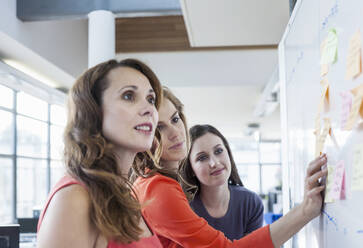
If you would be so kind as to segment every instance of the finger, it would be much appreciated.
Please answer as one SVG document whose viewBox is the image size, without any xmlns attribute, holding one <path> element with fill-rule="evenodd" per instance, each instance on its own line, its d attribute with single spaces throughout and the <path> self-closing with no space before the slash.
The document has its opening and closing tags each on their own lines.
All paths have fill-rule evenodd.
<svg viewBox="0 0 363 248">
<path fill-rule="evenodd" d="M 316 187 L 313 189 L 309 191 L 308 190 L 307 196 L 310 198 L 321 193 L 325 188 L 325 185 L 321 185 L 323 186 Z"/>
<path fill-rule="evenodd" d="M 309 177 L 317 172 L 321 170 L 322 166 L 323 166 L 327 163 L 327 159 L 326 154 L 322 154 L 321 156 L 310 163 L 307 169 L 307 176 Z"/>
<path fill-rule="evenodd" d="M 328 172 L 328 170 L 326 169 L 322 169 L 324 170 L 321 170 L 317 172 L 313 175 L 307 178 L 307 182 L 309 186 L 314 187 L 318 185 L 319 185 L 319 179 L 325 176 L 327 176 Z"/>
</svg>

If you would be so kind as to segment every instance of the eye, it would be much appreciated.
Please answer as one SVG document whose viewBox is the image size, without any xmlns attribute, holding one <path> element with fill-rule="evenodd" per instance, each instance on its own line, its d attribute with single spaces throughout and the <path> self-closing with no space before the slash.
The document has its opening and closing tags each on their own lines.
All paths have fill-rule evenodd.
<svg viewBox="0 0 363 248">
<path fill-rule="evenodd" d="M 197 157 L 197 161 L 201 161 L 201 162 L 208 158 L 208 156 L 204 154 L 201 155 Z"/>
<path fill-rule="evenodd" d="M 221 148 L 217 148 L 214 153 L 215 153 L 215 155 L 221 154 L 223 151 L 223 149 Z"/>
<path fill-rule="evenodd" d="M 164 129 L 164 125 L 160 124 L 158 124 L 157 127 L 158 130 L 161 131 Z"/>
<path fill-rule="evenodd" d="M 177 114 L 177 116 L 174 116 L 172 119 L 173 124 L 174 123 L 179 123 L 177 122 L 181 119 L 180 118 Z"/>
<path fill-rule="evenodd" d="M 122 94 L 122 99 L 129 101 L 135 100 L 134 99 L 134 92 L 132 91 L 126 91 L 126 92 Z"/>
<path fill-rule="evenodd" d="M 149 96 L 148 96 L 147 100 L 150 104 L 155 105 L 156 101 L 155 96 L 151 95 Z"/>
</svg>

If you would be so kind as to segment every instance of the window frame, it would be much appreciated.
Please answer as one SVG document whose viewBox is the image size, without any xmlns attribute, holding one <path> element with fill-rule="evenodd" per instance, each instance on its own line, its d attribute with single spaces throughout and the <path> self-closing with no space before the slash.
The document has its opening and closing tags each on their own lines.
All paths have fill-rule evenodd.
<svg viewBox="0 0 363 248">
<path fill-rule="evenodd" d="M 65 107 L 66 94 L 57 90 L 44 85 L 42 89 L 40 89 L 43 93 L 47 91 L 48 95 L 46 97 L 42 97 L 33 90 L 35 92 L 27 91 L 28 87 L 24 87 L 24 89 L 12 87 L 11 82 L 6 82 L 0 81 L 1 85 L 10 89 L 13 96 L 13 104 L 12 108 L 0 106 L 0 110 L 8 112 L 12 115 L 13 126 L 12 127 L 12 136 L 13 140 L 12 149 L 12 154 L 4 154 L 0 152 L 0 157 L 10 159 L 12 166 L 12 206 L 11 221 L 15 223 L 18 217 L 25 217 L 23 216 L 18 216 L 17 207 L 18 209 L 18 166 L 17 162 L 18 158 L 23 158 L 35 160 L 39 160 L 39 157 L 19 155 L 17 150 L 18 144 L 18 124 L 17 117 L 21 116 L 45 123 L 47 127 L 46 157 L 41 159 L 46 160 L 46 191 L 49 195 L 52 180 L 51 178 L 52 174 L 51 169 L 51 162 L 58 162 L 63 160 L 61 159 L 53 159 L 51 156 L 51 126 L 65 127 L 59 124 L 51 122 L 51 109 L 52 105 L 58 105 L 62 107 Z M 47 103 L 47 120 L 41 120 L 35 117 L 18 113 L 17 110 L 17 101 L 20 91 L 40 99 Z"/>
</svg>

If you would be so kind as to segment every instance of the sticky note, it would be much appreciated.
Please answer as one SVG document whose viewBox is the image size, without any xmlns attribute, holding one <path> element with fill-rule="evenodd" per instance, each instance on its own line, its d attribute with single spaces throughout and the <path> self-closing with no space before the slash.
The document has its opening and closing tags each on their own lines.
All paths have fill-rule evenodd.
<svg viewBox="0 0 363 248">
<path fill-rule="evenodd" d="M 325 111 L 329 111 L 330 106 L 329 93 L 329 83 L 327 79 L 325 78 L 320 82 L 323 89 L 322 90 L 321 96 L 319 102 L 317 113 L 317 115 L 315 119 L 315 128 L 314 133 L 316 136 L 317 138 L 320 134 L 321 125 L 320 122 L 320 115 L 323 110 Z"/>
<path fill-rule="evenodd" d="M 324 201 L 325 203 L 329 203 L 334 202 L 334 200 L 331 195 L 331 190 L 333 185 L 334 175 L 334 167 L 331 165 L 327 165 L 328 173 L 326 180 L 325 196 Z"/>
<path fill-rule="evenodd" d="M 318 157 L 321 153 L 323 149 L 326 138 L 330 131 L 331 127 L 331 123 L 329 118 L 324 118 L 324 126 L 323 130 L 319 136 L 318 137 L 316 142 L 315 157 Z"/>
<path fill-rule="evenodd" d="M 339 93 L 342 99 L 341 114 L 341 129 L 345 129 L 344 128 L 347 122 L 352 105 L 353 95 L 350 91 L 344 91 Z"/>
<path fill-rule="evenodd" d="M 358 144 L 360 145 L 356 145 L 353 151 L 353 171 L 351 185 L 351 190 L 354 191 L 363 191 L 363 144 Z"/>
<path fill-rule="evenodd" d="M 325 41 L 322 41 L 325 43 L 322 51 L 320 64 L 322 65 L 327 64 L 334 63 L 337 61 L 338 51 L 337 53 L 338 44 L 338 40 L 337 33 L 335 29 L 330 29 L 328 33 L 328 35 Z"/>
<path fill-rule="evenodd" d="M 321 71 L 320 75 L 323 76 L 324 76 L 328 73 L 329 69 L 329 65 L 327 64 L 321 64 Z M 323 54 L 323 52 L 326 46 L 326 40 L 327 42 L 326 38 L 321 44 L 320 49 L 320 53 Z"/>
<path fill-rule="evenodd" d="M 345 179 L 345 167 L 344 162 L 345 161 L 342 160 L 338 161 L 335 167 L 335 171 L 330 195 L 334 200 L 345 199 L 345 187 L 343 187 L 343 180 L 345 184 L 345 182 L 344 177 Z M 344 192 L 341 191 L 344 190 Z"/>
<path fill-rule="evenodd" d="M 363 96 L 363 84 L 357 87 L 352 90 L 351 91 L 353 95 L 353 97 L 352 106 L 345 125 L 344 130 L 350 130 L 353 128 L 359 114 L 363 117 L 363 108 L 362 104 Z"/>
<path fill-rule="evenodd" d="M 359 29 L 351 38 L 349 43 L 347 59 L 346 72 L 345 79 L 351 79 L 357 77 L 362 71 L 361 47 L 361 35 Z"/>
<path fill-rule="evenodd" d="M 322 91 L 318 107 L 318 113 L 321 113 L 323 110 L 328 111 L 329 111 L 330 106 L 329 95 L 329 83 L 327 79 L 325 77 L 320 83 L 322 87 Z"/>
</svg>

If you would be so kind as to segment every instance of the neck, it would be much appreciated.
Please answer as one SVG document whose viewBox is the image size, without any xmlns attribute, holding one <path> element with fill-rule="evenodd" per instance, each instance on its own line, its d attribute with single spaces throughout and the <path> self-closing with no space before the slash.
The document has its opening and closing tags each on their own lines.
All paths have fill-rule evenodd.
<svg viewBox="0 0 363 248">
<path fill-rule="evenodd" d="M 219 186 L 208 187 L 210 186 L 201 185 L 200 194 L 199 192 L 201 200 L 206 208 L 210 210 L 213 209 L 215 210 L 220 209 L 227 211 L 230 198 L 230 193 L 228 187 L 228 181 L 224 184 Z"/>
<path fill-rule="evenodd" d="M 179 161 L 168 161 L 162 160 L 161 163 L 162 161 L 162 166 L 167 169 L 174 171 L 177 173 L 179 166 Z"/>
<path fill-rule="evenodd" d="M 135 152 L 128 151 L 121 149 L 119 149 L 115 151 L 116 162 L 121 172 L 121 174 L 127 178 L 128 176 L 129 171 L 135 158 L 136 154 Z"/>
</svg>

